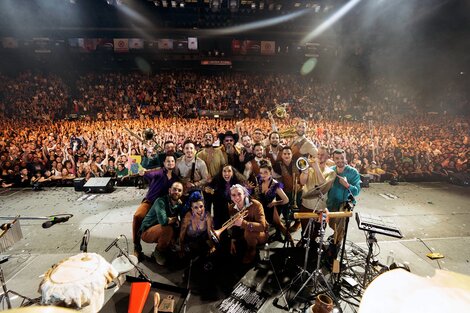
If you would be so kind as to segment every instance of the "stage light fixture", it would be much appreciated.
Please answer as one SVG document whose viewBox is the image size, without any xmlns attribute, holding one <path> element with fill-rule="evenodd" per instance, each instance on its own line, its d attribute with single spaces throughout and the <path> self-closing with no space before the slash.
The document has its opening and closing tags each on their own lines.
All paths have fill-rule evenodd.
<svg viewBox="0 0 470 313">
<path fill-rule="evenodd" d="M 254 1 L 251 5 L 251 9 L 254 10 L 256 9 L 256 4 Z"/>
<path fill-rule="evenodd" d="M 176 1 L 174 0 L 171 1 L 171 6 L 172 8 L 176 8 Z"/>
<path fill-rule="evenodd" d="M 261 1 L 259 4 L 259 9 L 262 10 L 264 9 L 265 5 L 264 1 Z"/>
<path fill-rule="evenodd" d="M 168 6 L 168 1 L 166 0 L 162 0 L 162 6 L 165 8 L 169 7 Z"/>
<path fill-rule="evenodd" d="M 153 1 L 154 5 L 158 7 L 160 6 L 160 2 L 158 0 L 154 0 L 156 1 Z"/>
<path fill-rule="evenodd" d="M 239 8 L 239 5 L 238 0 L 230 0 L 229 3 L 229 10 L 232 12 L 237 12 Z"/>
</svg>

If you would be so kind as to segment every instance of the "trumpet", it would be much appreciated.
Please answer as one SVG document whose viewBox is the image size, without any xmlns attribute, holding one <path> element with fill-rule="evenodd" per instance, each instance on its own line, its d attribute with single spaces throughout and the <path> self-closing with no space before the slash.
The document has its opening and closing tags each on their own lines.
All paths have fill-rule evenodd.
<svg viewBox="0 0 470 313">
<path fill-rule="evenodd" d="M 310 167 L 308 159 L 304 157 L 299 157 L 296 162 L 296 166 L 300 171 L 304 171 L 308 169 Z"/>
<path fill-rule="evenodd" d="M 236 221 L 240 218 L 245 218 L 248 214 L 248 210 L 245 208 L 234 215 L 228 220 L 224 223 L 220 229 L 216 230 L 211 230 L 209 231 L 211 239 L 215 244 L 219 244 L 220 242 L 220 236 L 222 232 L 229 228 L 233 226 Z"/>
</svg>

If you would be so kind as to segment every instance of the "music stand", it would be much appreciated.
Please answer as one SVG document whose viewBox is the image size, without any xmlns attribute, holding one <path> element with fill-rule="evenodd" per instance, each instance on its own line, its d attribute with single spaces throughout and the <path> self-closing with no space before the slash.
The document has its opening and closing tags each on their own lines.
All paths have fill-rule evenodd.
<svg viewBox="0 0 470 313">
<path fill-rule="evenodd" d="M 0 235 L 0 253 L 4 252 L 11 247 L 17 242 L 23 238 L 20 225 L 18 218 L 17 218 L 11 223 L 6 223 L 1 226 L 3 230 Z M 20 306 L 27 306 L 38 302 L 38 297 L 37 299 L 33 299 L 20 294 L 19 293 L 9 289 L 6 285 L 4 274 L 1 264 L 2 264 L 8 261 L 8 257 L 4 257 L 4 258 L 0 260 L 0 283 L 4 293 L 0 297 L 0 303 L 3 307 L 4 300 L 7 304 L 7 308 L 10 309 L 12 308 L 10 297 L 10 293 L 11 294 L 23 299 Z"/>
</svg>

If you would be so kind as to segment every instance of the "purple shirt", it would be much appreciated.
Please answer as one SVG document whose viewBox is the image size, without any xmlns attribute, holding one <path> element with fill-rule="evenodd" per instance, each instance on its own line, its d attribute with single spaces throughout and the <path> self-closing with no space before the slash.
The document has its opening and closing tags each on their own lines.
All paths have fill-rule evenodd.
<svg viewBox="0 0 470 313">
<path fill-rule="evenodd" d="M 172 179 L 168 179 L 167 175 L 168 171 L 165 167 L 155 171 L 148 172 L 144 174 L 144 178 L 149 184 L 149 189 L 145 198 L 148 202 L 152 203 L 158 198 L 168 194 L 168 191 L 171 186 L 177 179 L 176 175 L 172 175 Z"/>
</svg>

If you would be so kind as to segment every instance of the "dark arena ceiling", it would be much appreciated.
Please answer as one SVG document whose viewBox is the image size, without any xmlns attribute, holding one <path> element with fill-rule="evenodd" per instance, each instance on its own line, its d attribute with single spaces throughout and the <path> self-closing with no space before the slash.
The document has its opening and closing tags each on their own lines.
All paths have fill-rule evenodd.
<svg viewBox="0 0 470 313">
<path fill-rule="evenodd" d="M 468 0 L 428 0 L 424 1 L 410 0 L 246 0 L 0 0 L 0 34 L 5 36 L 15 35 L 19 32 L 35 35 L 49 35 L 53 32 L 58 33 L 63 32 L 69 35 L 73 32 L 77 35 L 84 32 L 131 32 L 142 35 L 142 31 L 153 34 L 165 32 L 192 31 L 201 36 L 204 30 L 232 28 L 242 25 L 246 27 L 230 31 L 235 32 L 254 33 L 258 32 L 287 33 L 294 34 L 307 32 L 345 7 L 350 6 L 348 11 L 334 27 L 350 31 L 363 27 L 362 22 L 372 16 L 377 17 L 367 28 L 380 31 L 385 18 L 399 18 L 403 9 L 409 22 L 425 22 L 431 18 L 437 30 L 447 27 L 461 28 L 469 14 Z"/>
</svg>

